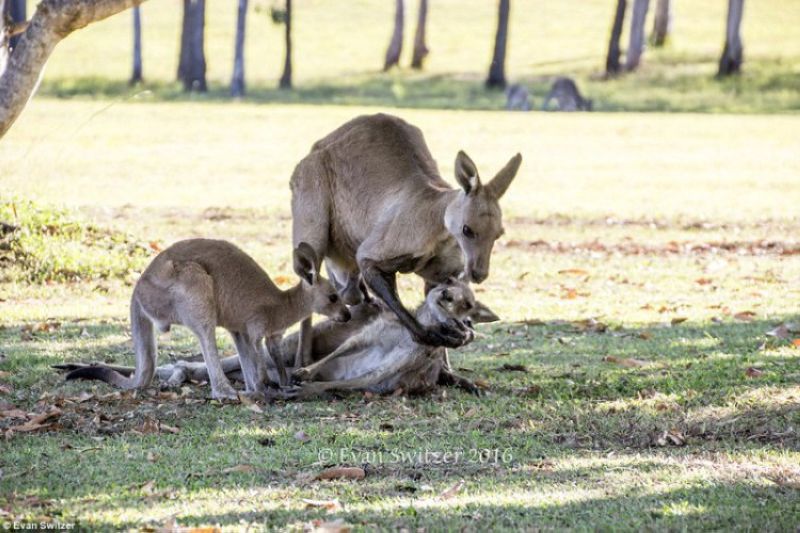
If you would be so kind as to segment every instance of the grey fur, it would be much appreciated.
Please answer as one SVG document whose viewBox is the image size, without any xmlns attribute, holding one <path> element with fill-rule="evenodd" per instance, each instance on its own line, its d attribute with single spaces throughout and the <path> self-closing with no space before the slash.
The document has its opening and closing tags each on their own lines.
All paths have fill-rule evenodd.
<svg viewBox="0 0 800 533">
<path fill-rule="evenodd" d="M 542 110 L 546 111 L 550 110 L 550 102 L 555 100 L 558 106 L 555 110 L 568 112 L 575 111 L 593 111 L 593 100 L 583 98 L 575 83 L 571 78 L 562 77 L 556 79 L 542 106 Z"/>
</svg>

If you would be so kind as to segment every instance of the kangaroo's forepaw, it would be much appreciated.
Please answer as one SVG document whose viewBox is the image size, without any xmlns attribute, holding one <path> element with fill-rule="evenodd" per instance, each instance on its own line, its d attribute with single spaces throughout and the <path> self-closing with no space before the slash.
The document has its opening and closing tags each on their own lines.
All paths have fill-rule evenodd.
<svg viewBox="0 0 800 533">
<path fill-rule="evenodd" d="M 297 384 L 307 381 L 311 380 L 315 374 L 310 367 L 303 367 L 295 369 L 292 373 L 292 383 Z"/>
</svg>

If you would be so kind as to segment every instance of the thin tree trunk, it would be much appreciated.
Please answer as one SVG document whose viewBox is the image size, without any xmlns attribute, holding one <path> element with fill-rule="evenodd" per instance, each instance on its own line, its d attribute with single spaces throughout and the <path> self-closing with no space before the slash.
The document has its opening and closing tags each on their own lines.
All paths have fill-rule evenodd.
<svg viewBox="0 0 800 533">
<path fill-rule="evenodd" d="M 285 59 L 283 72 L 279 82 L 279 88 L 284 89 L 292 89 L 292 40 L 291 36 L 292 18 L 292 0 L 286 0 L 285 36 Z"/>
<path fill-rule="evenodd" d="M 510 12 L 510 0 L 500 0 L 498 8 L 498 22 L 495 40 L 493 56 L 485 86 L 492 88 L 494 87 L 501 88 L 505 87 L 507 83 L 505 73 L 505 64 L 508 35 L 508 28 Z"/>
<path fill-rule="evenodd" d="M 617 0 L 616 8 L 611 33 L 606 63 L 606 73 L 609 77 L 617 74 L 621 71 L 620 60 L 621 51 L 620 46 L 621 35 L 623 28 L 625 15 L 627 4 L 627 0 Z"/>
<path fill-rule="evenodd" d="M 231 83 L 231 97 L 243 97 L 245 93 L 244 58 L 244 49 L 248 0 L 239 0 L 238 4 L 235 43 L 235 50 L 233 71 Z"/>
<path fill-rule="evenodd" d="M 185 91 L 194 91 L 203 92 L 207 91 L 206 76 L 206 65 L 204 49 L 205 4 L 205 0 L 184 0 L 183 5 L 184 9 L 183 16 L 180 55 L 178 71 L 178 78 L 183 84 Z"/>
<path fill-rule="evenodd" d="M 12 22 L 19 24 L 24 23 L 27 19 L 26 0 L 8 0 L 9 6 L 9 12 Z M 13 35 L 10 42 L 11 49 L 15 48 L 20 38 L 20 35 Z"/>
<path fill-rule="evenodd" d="M 744 0 L 729 0 L 726 28 L 726 37 L 724 49 L 721 57 L 719 63 L 718 77 L 723 77 L 739 73 L 743 60 L 743 44 L 741 39 L 740 30 L 743 14 Z"/>
<path fill-rule="evenodd" d="M 426 27 L 428 7 L 428 0 L 420 0 L 419 7 L 417 24 L 414 41 L 414 46 L 411 67 L 415 69 L 422 69 L 425 57 L 430 53 L 426 43 Z"/>
<path fill-rule="evenodd" d="M 133 15 L 133 50 L 132 73 L 129 83 L 133 85 L 143 82 L 142 71 L 142 48 L 141 25 L 141 16 L 139 6 L 137 6 L 132 9 Z"/>
<path fill-rule="evenodd" d="M 661 47 L 665 44 L 671 30 L 672 22 L 671 0 L 657 0 L 652 34 L 650 39 L 654 47 Z"/>
<path fill-rule="evenodd" d="M 632 12 L 631 25 L 628 48 L 626 52 L 626 63 L 625 67 L 627 71 L 633 71 L 637 69 L 640 63 L 642 54 L 643 54 L 645 45 L 645 32 L 644 27 L 649 6 L 649 0 L 634 0 Z"/>
<path fill-rule="evenodd" d="M 9 12 L 8 0 L 0 0 L 0 76 L 5 70 L 10 56 L 11 22 L 11 18 Z"/>
<path fill-rule="evenodd" d="M 385 61 L 383 70 L 385 71 L 398 64 L 402 50 L 404 29 L 404 0 L 396 0 L 396 6 L 394 22 L 394 27 L 391 39 L 385 55 Z"/>
<path fill-rule="evenodd" d="M 140 3 L 144 0 L 42 0 L 38 5 L 27 29 L 22 35 L 14 52 L 10 57 L 6 68 L 0 76 L 0 138 L 5 134 L 21 113 L 37 86 L 42 69 L 56 45 L 69 34 L 93 22 L 101 20 Z"/>
</svg>

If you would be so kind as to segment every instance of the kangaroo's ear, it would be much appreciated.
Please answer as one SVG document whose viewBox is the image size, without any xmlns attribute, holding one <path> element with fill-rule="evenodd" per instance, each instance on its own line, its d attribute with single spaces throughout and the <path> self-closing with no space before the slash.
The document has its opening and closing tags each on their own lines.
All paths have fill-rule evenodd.
<svg viewBox="0 0 800 533">
<path fill-rule="evenodd" d="M 500 317 L 498 316 L 484 304 L 476 300 L 475 306 L 470 313 L 470 318 L 476 323 L 483 323 L 494 322 L 500 320 Z"/>
<path fill-rule="evenodd" d="M 474 163 L 465 152 L 459 151 L 456 158 L 455 167 L 455 175 L 458 182 L 464 190 L 467 195 L 475 192 L 480 188 L 481 184 L 476 165 Z"/>
<path fill-rule="evenodd" d="M 518 171 L 522 161 L 522 157 L 519 153 L 512 157 L 509 161 L 486 186 L 488 192 L 498 199 L 502 197 L 515 177 Z"/>
<path fill-rule="evenodd" d="M 310 245 L 305 242 L 301 242 L 294 251 L 293 258 L 293 266 L 295 273 L 311 285 L 315 284 L 318 274 L 318 262 L 316 253 Z"/>
</svg>

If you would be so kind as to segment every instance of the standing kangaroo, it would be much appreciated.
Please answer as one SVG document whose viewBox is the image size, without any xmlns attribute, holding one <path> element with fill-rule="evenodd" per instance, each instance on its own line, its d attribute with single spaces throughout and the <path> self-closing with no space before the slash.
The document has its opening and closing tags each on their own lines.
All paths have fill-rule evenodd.
<svg viewBox="0 0 800 533">
<path fill-rule="evenodd" d="M 548 111 L 550 102 L 554 99 L 558 105 L 557 111 L 592 111 L 593 107 L 593 101 L 582 97 L 574 81 L 571 78 L 561 77 L 555 80 L 550 91 L 544 101 L 542 108 L 543 111 Z"/>
<path fill-rule="evenodd" d="M 490 182 L 484 185 L 472 160 L 462 151 L 456 156 L 455 175 L 461 189 L 454 189 L 441 177 L 419 129 L 394 116 L 378 114 L 353 119 L 314 144 L 311 151 L 297 166 L 291 179 L 294 244 L 307 241 L 320 259 L 324 258 L 339 280 L 348 280 L 347 286 L 354 286 L 360 274 L 368 286 L 391 310 L 419 343 L 435 346 L 459 347 L 466 339 L 466 332 L 450 326 L 433 325 L 425 328 L 402 304 L 397 294 L 396 273 L 414 272 L 426 280 L 426 288 L 463 273 L 467 280 L 479 283 L 488 277 L 491 252 L 496 239 L 503 234 L 502 217 L 499 201 L 516 175 L 522 158 L 517 153 Z M 296 365 L 301 366 L 308 361 L 297 360 Z"/>
<path fill-rule="evenodd" d="M 262 339 L 266 339 L 266 347 L 278 371 L 280 386 L 289 384 L 279 343 L 286 328 L 316 312 L 340 321 L 350 320 L 350 314 L 332 285 L 318 273 L 319 260 L 311 247 L 301 242 L 294 251 L 294 267 L 302 279 L 296 286 L 285 291 L 280 290 L 253 259 L 233 244 L 225 241 L 202 239 L 191 239 L 178 242 L 160 253 L 145 270 L 135 286 L 131 302 L 131 324 L 137 367 L 132 378 L 104 366 L 81 368 L 70 374 L 70 379 L 99 379 L 126 389 L 143 388 L 149 385 L 154 375 L 157 352 L 154 325 L 162 332 L 168 331 L 173 323 L 187 326 L 199 339 L 212 390 L 212 397 L 219 399 L 236 399 L 237 395 L 221 365 L 216 345 L 215 327 L 223 327 L 231 333 L 239 355 L 247 393 L 263 392 L 267 381 L 267 369 Z"/>
</svg>

